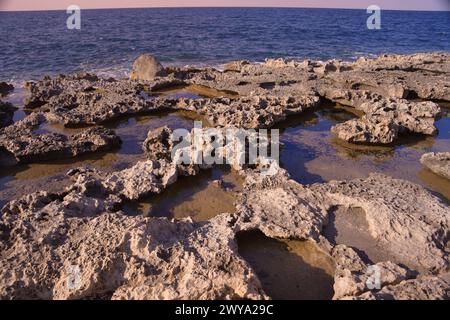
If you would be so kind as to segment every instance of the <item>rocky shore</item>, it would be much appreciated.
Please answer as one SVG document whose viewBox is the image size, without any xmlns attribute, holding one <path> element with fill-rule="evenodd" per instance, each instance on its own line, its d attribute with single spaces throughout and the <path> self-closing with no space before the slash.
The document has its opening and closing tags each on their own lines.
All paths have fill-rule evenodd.
<svg viewBox="0 0 450 320">
<path fill-rule="evenodd" d="M 66 175 L 70 182 L 66 188 L 57 192 L 44 189 L 9 201 L 0 212 L 0 299 L 272 299 L 262 275 L 243 255 L 237 239 L 256 230 L 272 240 L 305 242 L 330 261 L 326 268 L 333 282 L 333 299 L 450 299 L 450 210 L 448 204 L 415 183 L 375 173 L 365 178 L 302 185 L 291 178 L 292 173 L 280 167 L 274 176 L 261 175 L 259 169 L 268 164 L 261 162 L 251 166 L 232 165 L 232 169 L 245 181 L 237 195 L 234 212 L 224 212 L 206 221 L 127 215 L 124 206 L 146 197 L 163 193 L 182 179 L 189 179 L 215 166 L 211 164 L 179 164 L 175 160 L 192 149 L 187 148 L 175 150 L 171 127 L 151 129 L 142 145 L 143 159 L 127 167 L 113 171 L 102 171 L 85 166 L 72 168 Z M 29 94 L 24 104 L 26 115 L 22 120 L 14 121 L 16 106 L 0 101 L 0 151 L 19 164 L 29 164 L 65 158 L 75 160 L 83 154 L 113 151 L 125 141 L 107 124 L 130 116 L 178 112 L 186 112 L 213 128 L 263 129 L 279 126 L 292 117 L 334 103 L 351 111 L 353 118 L 333 126 L 331 130 L 337 139 L 349 144 L 390 146 L 409 136 L 434 136 L 438 130 L 435 123 L 443 113 L 438 103 L 450 100 L 450 53 L 428 53 L 403 56 L 384 55 L 374 59 L 361 58 L 355 62 L 268 60 L 264 63 L 237 61 L 227 63 L 221 71 L 213 68 L 171 67 L 165 68 L 153 57 L 145 54 L 134 63 L 130 80 L 102 79 L 93 74 L 61 75 L 26 84 Z M 449 179 L 449 152 L 425 154 L 421 160 L 422 164 L 445 179 Z M 198 98 L 166 96 L 158 94 L 166 89 L 194 86 L 200 94 Z M 77 131 L 69 134 L 49 130 L 53 125 Z M 76 286 L 69 286 L 68 281 L 73 275 L 73 266 L 77 266 Z M 374 269 L 377 275 L 375 286 L 371 286 Z M 2 85 L 7 95 L 12 89 L 9 85 Z"/>
</svg>

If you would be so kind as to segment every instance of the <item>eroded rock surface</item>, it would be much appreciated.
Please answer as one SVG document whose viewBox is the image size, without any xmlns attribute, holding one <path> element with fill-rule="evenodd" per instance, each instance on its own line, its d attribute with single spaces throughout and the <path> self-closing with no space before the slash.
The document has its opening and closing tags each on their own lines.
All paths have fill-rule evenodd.
<svg viewBox="0 0 450 320">
<path fill-rule="evenodd" d="M 262 299 L 267 298 L 257 277 L 250 266 L 238 255 L 235 236 L 238 232 L 257 229 L 272 238 L 310 240 L 319 244 L 332 258 L 336 265 L 334 299 L 395 299 L 448 298 L 445 276 L 449 266 L 448 255 L 444 250 L 448 235 L 450 211 L 446 207 L 422 188 L 403 181 L 377 175 L 366 179 L 315 185 L 308 187 L 295 183 L 282 169 L 276 176 L 268 177 L 249 170 L 245 171 L 246 183 L 236 213 L 220 215 L 206 222 L 196 223 L 189 219 L 172 221 L 164 218 L 126 217 L 120 210 L 121 199 L 135 199 L 141 195 L 160 191 L 165 186 L 161 168 L 155 168 L 155 162 L 149 161 L 107 176 L 93 171 L 76 170 L 70 173 L 75 183 L 59 195 L 40 192 L 11 202 L 3 208 L 0 225 L 1 250 L 0 295 L 4 298 L 55 298 L 174 299 L 232 299 L 239 298 Z M 327 223 L 329 208 L 337 204 L 364 206 L 373 238 L 391 242 L 385 246 L 397 260 L 408 263 L 408 267 L 389 261 L 375 263 L 380 275 L 380 288 L 372 290 L 369 286 L 372 267 L 356 251 L 344 245 L 334 246 L 321 235 L 323 226 Z M 74 266 L 79 268 L 80 276 L 78 286 L 68 288 L 67 283 Z M 397 189 L 396 199 L 382 193 L 377 185 Z M 410 196 L 419 199 L 412 203 Z"/>
<path fill-rule="evenodd" d="M 422 276 L 415 279 L 407 280 L 403 281 L 396 285 L 390 285 L 383 287 L 380 291 L 374 292 L 367 292 L 357 297 L 358 300 L 450 300 L 450 283 L 449 274 L 442 276 Z"/>
<path fill-rule="evenodd" d="M 49 112 L 48 118 L 68 126 L 83 124 L 99 124 L 119 117 L 165 110 L 190 110 L 204 116 L 215 126 L 229 125 L 246 128 L 267 128 L 291 115 L 319 105 L 326 99 L 354 108 L 365 116 L 335 127 L 334 132 L 342 139 L 357 143 L 374 143 L 385 144 L 394 142 L 400 133 L 417 133 L 431 135 L 435 133 L 434 121 L 440 111 L 438 106 L 432 102 L 421 102 L 404 100 L 414 98 L 433 100 L 450 100 L 450 88 L 448 84 L 449 55 L 444 53 L 430 53 L 405 56 L 382 56 L 374 60 L 363 59 L 353 62 L 335 60 L 325 61 L 290 61 L 282 59 L 269 60 L 261 64 L 237 61 L 227 64 L 224 71 L 208 68 L 178 67 L 163 75 L 148 77 L 138 82 L 125 80 L 101 79 L 91 74 L 82 74 L 52 78 L 47 77 L 36 83 L 29 83 L 31 96 L 26 104 L 28 108 L 42 107 Z M 201 85 L 225 92 L 234 92 L 240 95 L 235 98 L 218 97 L 206 99 L 177 99 L 151 98 L 152 92 L 182 85 Z"/>
<path fill-rule="evenodd" d="M 278 168 L 276 175 L 263 175 L 257 168 L 268 164 L 262 161 L 251 167 L 235 166 L 246 182 L 233 211 L 202 222 L 138 216 L 126 216 L 122 210 L 125 203 L 162 192 L 182 175 L 189 177 L 213 166 L 177 162 L 183 155 L 192 153 L 190 146 L 175 151 L 170 128 L 164 127 L 149 132 L 143 147 L 148 159 L 123 170 L 109 173 L 83 168 L 73 169 L 67 174 L 73 182 L 64 191 L 51 193 L 44 190 L 9 202 L 0 212 L 0 299 L 75 299 L 79 298 L 130 299 L 269 299 L 250 264 L 238 254 L 236 235 L 242 231 L 260 230 L 265 236 L 278 239 L 309 240 L 320 248 L 335 264 L 334 299 L 449 299 L 449 256 L 450 208 L 418 185 L 379 174 L 350 181 L 334 181 L 306 186 L 293 181 L 285 170 Z M 410 101 L 411 98 L 450 100 L 448 81 L 450 54 L 431 53 L 406 56 L 382 56 L 374 60 L 362 59 L 355 62 L 268 60 L 262 64 L 235 62 L 225 67 L 225 72 L 209 68 L 170 68 L 168 74 L 137 81 L 104 79 L 88 74 L 50 78 L 28 85 L 31 95 L 26 107 L 35 111 L 23 120 L 0 130 L 0 145 L 23 162 L 33 161 L 35 157 L 72 156 L 113 146 L 118 141 L 114 133 L 103 128 L 93 128 L 71 136 L 36 131 L 43 122 L 52 121 L 67 125 L 98 124 L 120 117 L 161 110 L 189 110 L 204 116 L 212 126 L 222 130 L 230 126 L 238 128 L 269 128 L 289 116 L 319 105 L 326 99 L 354 108 L 362 117 L 336 126 L 333 130 L 341 139 L 357 143 L 392 143 L 403 133 L 435 134 L 434 121 L 440 110 L 435 103 Z M 361 247 L 329 241 L 323 230 L 333 223 L 329 213 L 337 208 L 360 208 L 368 227 L 368 234 L 383 252 L 382 259 L 372 262 Z M 151 97 L 152 91 L 177 84 L 196 84 L 239 93 L 237 98 L 168 99 Z"/>
<path fill-rule="evenodd" d="M 116 299 L 222 299 L 245 298 L 262 299 L 266 297 L 260 288 L 258 279 L 239 256 L 233 242 L 233 233 L 227 227 L 227 217 L 204 224 L 197 224 L 188 219 L 177 221 L 140 217 L 128 217 L 120 212 L 86 218 L 66 216 L 63 211 L 52 211 L 51 200 L 44 196 L 33 207 L 33 211 L 13 204 L 3 210 L 1 226 L 1 246 L 0 297 L 22 299 L 26 298 L 49 299 L 111 298 Z M 67 284 L 73 276 L 73 272 L 79 272 L 73 286 Z M 20 268 L 15 264 L 23 262 Z"/>
<path fill-rule="evenodd" d="M 366 114 L 358 119 L 353 119 L 333 127 L 332 130 L 340 139 L 354 143 L 385 144 L 391 144 L 397 139 L 399 134 L 404 133 L 418 133 L 428 135 L 433 135 L 438 131 L 434 125 L 435 118 L 440 114 L 440 108 L 436 103 L 430 102 L 410 102 L 406 100 L 396 100 L 392 99 L 388 100 L 381 99 L 380 101 L 374 101 L 362 103 L 355 108 L 362 111 Z"/>
<path fill-rule="evenodd" d="M 420 160 L 422 164 L 435 173 L 448 179 L 450 179 L 450 152 L 443 152 L 441 153 L 428 153 L 423 155 Z"/>
<path fill-rule="evenodd" d="M 82 154 L 109 150 L 120 145 L 121 139 L 115 135 L 114 131 L 101 127 L 97 127 L 91 128 L 79 133 L 68 136 L 56 133 L 46 133 L 38 134 L 33 131 L 47 121 L 45 115 L 41 113 L 34 113 L 24 119 L 10 126 L 0 130 L 0 146 L 15 157 L 18 162 L 25 163 L 44 161 L 69 158 L 78 156 Z"/>
<path fill-rule="evenodd" d="M 64 76 L 60 76 L 53 79 L 49 78 L 44 78 L 44 80 L 29 85 L 30 95 L 26 104 L 27 108 L 34 107 L 41 107 L 48 113 L 47 118 L 52 121 L 68 126 L 84 125 L 89 124 L 99 124 L 124 116 L 129 116 L 153 111 L 164 108 L 163 104 L 171 102 L 153 101 L 149 101 L 144 94 L 144 85 L 127 81 L 117 81 L 113 79 L 99 79 L 95 76 L 82 74 L 68 77 Z"/>
</svg>

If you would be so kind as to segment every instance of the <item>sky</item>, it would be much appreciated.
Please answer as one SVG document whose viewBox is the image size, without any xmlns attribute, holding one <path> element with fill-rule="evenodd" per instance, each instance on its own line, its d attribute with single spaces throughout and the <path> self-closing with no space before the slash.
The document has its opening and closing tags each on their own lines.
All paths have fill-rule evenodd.
<svg viewBox="0 0 450 320">
<path fill-rule="evenodd" d="M 82 9 L 105 8 L 130 8 L 153 7 L 308 7 L 331 8 L 354 8 L 365 9 L 370 5 L 377 5 L 383 9 L 406 10 L 450 10 L 450 0 L 327 0 L 329 1 L 321 0 L 208 0 L 155 0 L 151 1 L 145 0 L 0 0 L 0 11 L 46 10 L 64 10 L 70 5 L 77 5 Z"/>
</svg>

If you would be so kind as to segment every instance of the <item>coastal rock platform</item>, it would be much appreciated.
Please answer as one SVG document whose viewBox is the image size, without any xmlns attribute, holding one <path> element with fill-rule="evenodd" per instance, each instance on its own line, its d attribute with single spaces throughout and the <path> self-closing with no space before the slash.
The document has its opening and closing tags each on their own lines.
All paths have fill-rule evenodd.
<svg viewBox="0 0 450 320">
<path fill-rule="evenodd" d="M 321 296 L 336 299 L 450 299 L 450 208 L 445 201 L 418 184 L 375 172 L 363 178 L 334 180 L 308 184 L 299 183 L 292 178 L 293 173 L 279 167 L 274 175 L 261 174 L 264 160 L 248 167 L 231 165 L 231 169 L 243 182 L 236 196 L 234 212 L 225 211 L 203 221 L 186 218 L 128 214 L 127 207 L 144 199 L 151 201 L 217 166 L 212 164 L 178 163 L 178 158 L 193 151 L 188 147 L 176 149 L 172 127 L 168 124 L 146 130 L 138 145 L 142 157 L 134 163 L 104 170 L 77 163 L 64 177 L 69 183 L 57 191 L 43 188 L 7 201 L 0 211 L 0 299 L 270 299 L 280 297 L 264 267 L 274 263 L 260 258 L 269 252 L 269 257 L 286 257 L 279 264 L 293 265 L 292 278 L 299 269 L 299 287 L 311 276 L 326 288 Z M 84 154 L 112 153 L 128 142 L 129 137 L 117 135 L 120 121 L 132 117 L 184 112 L 193 120 L 200 120 L 208 128 L 264 129 L 285 127 L 285 122 L 313 110 L 344 108 L 353 115 L 330 127 L 337 140 L 347 144 L 392 146 L 411 135 L 432 136 L 438 133 L 437 122 L 444 112 L 440 105 L 442 101 L 450 101 L 450 53 L 426 53 L 410 55 L 384 55 L 374 59 L 315 61 L 267 60 L 262 63 L 235 60 L 222 68 L 165 67 L 147 57 L 135 65 L 132 79 L 103 79 L 93 74 L 61 75 L 27 83 L 28 94 L 21 119 L 14 118 L 17 108 L 8 102 L 0 102 L 0 152 L 14 159 L 12 167 L 64 159 L 75 160 Z M 421 163 L 437 174 L 449 180 L 449 152 L 424 154 Z M 173 88 L 196 88 L 196 95 L 180 96 L 170 94 Z M 259 239 L 268 246 L 267 250 L 260 250 L 251 239 Z M 226 192 L 223 181 L 215 180 L 216 187 Z M 132 154 L 139 151 L 123 148 L 121 154 Z M 191 135 L 202 129 L 183 128 Z"/>
</svg>

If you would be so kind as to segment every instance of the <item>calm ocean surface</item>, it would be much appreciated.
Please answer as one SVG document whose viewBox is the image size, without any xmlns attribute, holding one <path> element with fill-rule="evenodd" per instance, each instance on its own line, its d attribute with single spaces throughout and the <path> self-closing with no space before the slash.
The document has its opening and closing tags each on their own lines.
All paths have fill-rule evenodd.
<svg viewBox="0 0 450 320">
<path fill-rule="evenodd" d="M 354 59 L 360 56 L 384 53 L 408 53 L 430 51 L 450 51 L 450 12 L 418 12 L 382 11 L 381 30 L 367 30 L 366 23 L 369 14 L 362 10 L 302 9 L 190 8 L 176 9 L 143 9 L 83 10 L 81 14 L 82 30 L 68 30 L 65 23 L 68 16 L 65 11 L 39 12 L 0 12 L 0 81 L 17 81 L 40 78 L 45 74 L 66 73 L 84 70 L 125 78 L 134 59 L 143 52 L 154 53 L 163 63 L 177 65 L 194 65 L 211 64 L 218 65 L 231 59 L 246 59 L 257 61 L 277 57 L 327 59 L 331 58 Z"/>
</svg>

